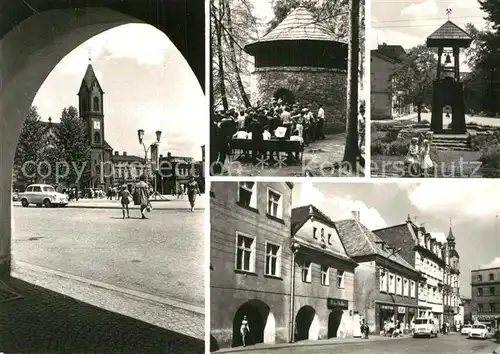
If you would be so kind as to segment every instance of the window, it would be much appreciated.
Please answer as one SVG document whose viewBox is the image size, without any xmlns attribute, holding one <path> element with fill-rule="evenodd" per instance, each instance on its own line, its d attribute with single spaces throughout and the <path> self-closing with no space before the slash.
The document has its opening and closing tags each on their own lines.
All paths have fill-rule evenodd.
<svg viewBox="0 0 500 354">
<path fill-rule="evenodd" d="M 483 312 L 483 304 L 478 304 L 478 312 Z"/>
<path fill-rule="evenodd" d="M 328 244 L 331 245 L 332 243 L 332 235 L 330 234 L 328 234 Z"/>
<path fill-rule="evenodd" d="M 396 281 L 397 282 L 396 287 L 396 294 L 398 295 L 402 295 L 402 281 L 401 277 L 397 276 Z"/>
<path fill-rule="evenodd" d="M 270 243 L 266 243 L 266 264 L 265 275 L 277 276 L 276 277 L 280 276 L 280 266 L 281 254 L 281 250 L 280 246 Z"/>
<path fill-rule="evenodd" d="M 490 306 L 490 312 L 494 312 L 492 313 L 496 312 L 496 308 L 494 303 L 491 303 Z"/>
<path fill-rule="evenodd" d="M 337 287 L 340 288 L 344 288 L 344 271 L 342 270 L 337 270 Z"/>
<path fill-rule="evenodd" d="M 93 136 L 94 138 L 94 143 L 99 144 L 101 143 L 101 136 L 99 132 L 95 132 Z"/>
<path fill-rule="evenodd" d="M 312 266 L 310 261 L 305 261 L 302 266 L 302 281 L 304 282 L 311 283 L 312 279 Z"/>
<path fill-rule="evenodd" d="M 317 239 L 317 228 L 315 227 L 313 227 L 313 238 L 316 239 Z"/>
<path fill-rule="evenodd" d="M 481 282 L 482 282 L 482 275 L 478 275 L 478 281 Z"/>
<path fill-rule="evenodd" d="M 490 287 L 489 290 L 490 296 L 494 296 L 495 294 L 495 289 L 494 287 Z"/>
<path fill-rule="evenodd" d="M 28 187 L 26 190 L 26 192 L 32 192 L 33 191 L 33 187 L 31 186 L 32 187 Z"/>
<path fill-rule="evenodd" d="M 489 276 L 489 280 L 492 281 L 494 280 L 494 274 L 490 273 Z"/>
<path fill-rule="evenodd" d="M 395 291 L 395 281 L 394 276 L 393 274 L 389 274 L 389 285 L 388 283 L 389 287 L 388 292 L 390 293 L 394 293 Z"/>
<path fill-rule="evenodd" d="M 249 207 L 256 209 L 257 208 L 256 195 L 256 183 L 254 182 L 239 182 L 238 185 L 239 185 L 238 192 L 238 203 L 239 203 L 244 206 Z"/>
<path fill-rule="evenodd" d="M 479 296 L 483 296 L 483 289 L 482 288 L 478 288 L 477 291 L 477 295 Z"/>
<path fill-rule="evenodd" d="M 409 286 L 408 279 L 404 279 L 403 284 L 403 294 L 404 296 L 408 296 L 409 294 Z"/>
<path fill-rule="evenodd" d="M 416 297 L 415 290 L 416 292 L 415 281 L 412 280 L 410 283 L 410 295 L 413 299 L 414 298 Z"/>
<path fill-rule="evenodd" d="M 268 206 L 267 213 L 272 216 L 278 218 L 282 219 L 282 209 L 281 211 L 282 198 L 281 194 L 278 193 L 269 189 L 268 190 Z"/>
<path fill-rule="evenodd" d="M 329 272 L 330 268 L 327 266 L 322 266 L 321 269 L 321 284 L 327 286 L 329 286 Z"/>
<path fill-rule="evenodd" d="M 41 192 L 42 191 L 40 186 L 34 186 L 33 188 L 33 192 Z"/>
<path fill-rule="evenodd" d="M 324 239 L 324 228 L 322 228 L 321 231 L 321 239 Z"/>
<path fill-rule="evenodd" d="M 380 291 L 387 292 L 387 272 L 384 271 L 384 269 L 381 269 L 379 270 L 380 274 Z"/>
<path fill-rule="evenodd" d="M 236 265 L 236 269 L 249 272 L 254 272 L 255 266 L 255 239 L 251 237 L 240 234 L 237 234 L 237 244 Z"/>
<path fill-rule="evenodd" d="M 94 97 L 93 100 L 93 109 L 94 111 L 98 111 L 100 110 L 99 99 L 98 97 Z"/>
</svg>

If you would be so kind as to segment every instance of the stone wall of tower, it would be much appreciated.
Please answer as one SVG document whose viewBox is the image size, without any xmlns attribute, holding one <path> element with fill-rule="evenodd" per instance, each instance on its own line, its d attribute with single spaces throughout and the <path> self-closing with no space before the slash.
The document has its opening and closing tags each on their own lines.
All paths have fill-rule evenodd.
<svg viewBox="0 0 500 354">
<path fill-rule="evenodd" d="M 315 114 L 317 111 L 319 102 L 323 104 L 325 112 L 325 132 L 330 133 L 345 132 L 346 118 L 347 86 L 347 71 L 338 69 L 328 69 L 305 67 L 269 67 L 265 68 L 258 68 L 253 74 L 256 81 L 257 90 L 255 101 L 267 102 L 271 99 L 276 91 L 280 89 L 286 89 L 292 92 L 296 102 L 303 104 L 311 104 L 311 108 Z"/>
</svg>

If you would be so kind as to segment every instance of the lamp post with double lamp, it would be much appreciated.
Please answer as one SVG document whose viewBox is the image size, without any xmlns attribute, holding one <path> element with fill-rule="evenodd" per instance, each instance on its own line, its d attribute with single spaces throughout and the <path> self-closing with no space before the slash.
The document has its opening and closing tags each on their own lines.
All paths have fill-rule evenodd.
<svg viewBox="0 0 500 354">
<path fill-rule="evenodd" d="M 289 342 L 292 343 L 294 342 L 294 336 L 295 332 L 294 323 L 294 311 L 295 277 L 295 261 L 296 255 L 299 250 L 301 246 L 296 240 L 292 238 L 291 241 L 290 248 L 292 252 L 291 259 L 291 279 L 290 302 L 290 312 L 289 316 L 290 320 L 289 329 L 290 330 L 289 337 Z"/>
<path fill-rule="evenodd" d="M 155 131 L 156 137 L 156 141 L 152 143 L 147 147 L 144 142 L 144 134 L 145 132 L 142 128 L 137 131 L 139 143 L 143 146 L 144 150 L 146 166 L 145 167 L 145 174 L 146 182 L 149 186 L 149 175 L 150 167 L 152 163 L 153 156 L 151 156 L 151 159 L 148 159 L 148 154 L 153 146 L 157 147 L 160 143 L 161 136 L 162 132 L 159 130 Z M 152 171 L 153 177 L 153 185 L 154 191 L 152 195 L 156 199 L 157 196 L 164 200 L 163 196 L 158 193 L 156 189 L 156 170 L 159 168 L 155 162 L 155 171 Z M 156 151 L 156 155 L 159 153 Z M 155 156 L 155 160 L 158 158 Z"/>
</svg>

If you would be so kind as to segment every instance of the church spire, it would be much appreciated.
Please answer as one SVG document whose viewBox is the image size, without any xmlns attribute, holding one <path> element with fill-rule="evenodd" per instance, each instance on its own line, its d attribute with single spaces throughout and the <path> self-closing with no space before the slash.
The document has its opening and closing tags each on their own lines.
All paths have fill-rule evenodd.
<svg viewBox="0 0 500 354">
<path fill-rule="evenodd" d="M 450 219 L 450 223 L 449 230 L 448 234 L 447 239 L 448 242 L 453 243 L 455 242 L 455 238 L 453 234 L 452 228 L 451 217 Z"/>
</svg>

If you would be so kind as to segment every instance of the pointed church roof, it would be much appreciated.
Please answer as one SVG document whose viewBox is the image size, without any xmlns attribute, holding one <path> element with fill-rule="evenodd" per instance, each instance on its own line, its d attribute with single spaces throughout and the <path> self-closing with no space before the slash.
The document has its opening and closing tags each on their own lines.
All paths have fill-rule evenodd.
<svg viewBox="0 0 500 354">
<path fill-rule="evenodd" d="M 82 83 L 85 83 L 86 87 L 90 89 L 95 79 L 96 80 L 97 80 L 93 67 L 91 63 L 89 63 L 87 67 L 87 69 L 83 78 Z"/>
<path fill-rule="evenodd" d="M 314 41 L 322 41 L 335 42 L 335 35 L 326 27 L 319 22 L 310 11 L 303 7 L 298 7 L 293 10 L 288 15 L 279 25 L 263 37 L 257 41 L 249 44 L 245 48 L 245 50 L 259 43 L 277 41 L 301 41 L 305 40 Z"/>
<path fill-rule="evenodd" d="M 451 21 L 449 20 L 440 27 L 430 35 L 427 39 L 427 46 L 447 46 L 452 43 L 461 47 L 465 47 L 469 46 L 472 41 L 472 37 L 464 30 Z"/>
<path fill-rule="evenodd" d="M 455 241 L 455 237 L 454 237 L 451 226 L 450 225 L 449 232 L 447 237 L 447 241 L 449 242 L 453 242 Z"/>
</svg>

